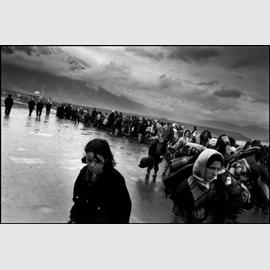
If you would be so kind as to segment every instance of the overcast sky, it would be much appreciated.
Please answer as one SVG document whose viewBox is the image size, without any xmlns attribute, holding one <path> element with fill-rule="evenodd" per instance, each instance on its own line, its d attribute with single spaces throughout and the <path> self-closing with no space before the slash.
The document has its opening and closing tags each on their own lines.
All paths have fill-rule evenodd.
<svg viewBox="0 0 270 270">
<path fill-rule="evenodd" d="M 170 119 L 181 119 L 185 122 L 196 123 L 209 120 L 218 121 L 224 121 L 239 125 L 258 125 L 269 129 L 269 51 L 267 47 L 233 46 L 210 46 L 206 47 L 194 46 L 171 46 L 99 47 L 65 47 L 39 47 L 38 53 L 28 53 L 18 50 L 11 54 L 5 54 L 6 61 L 17 65 L 50 73 L 57 76 L 62 76 L 79 80 L 88 83 L 92 86 L 101 87 L 116 95 L 123 96 L 151 108 L 160 110 L 161 115 Z"/>
</svg>

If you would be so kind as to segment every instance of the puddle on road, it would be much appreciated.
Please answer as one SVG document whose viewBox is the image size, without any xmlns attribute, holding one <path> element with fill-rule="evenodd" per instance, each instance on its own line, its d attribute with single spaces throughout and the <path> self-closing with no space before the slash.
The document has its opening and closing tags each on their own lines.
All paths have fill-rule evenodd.
<svg viewBox="0 0 270 270">
<path fill-rule="evenodd" d="M 16 163 L 27 164 L 44 164 L 45 162 L 43 160 L 35 158 L 23 158 L 13 157 L 8 158 L 12 161 Z"/>
<path fill-rule="evenodd" d="M 33 135 L 37 135 L 47 137 L 52 137 L 55 135 L 48 133 L 34 132 L 29 132 L 29 134 Z"/>
<path fill-rule="evenodd" d="M 69 170 L 78 170 L 78 168 L 82 167 L 80 166 L 78 167 L 61 167 L 61 168 Z"/>
<path fill-rule="evenodd" d="M 37 205 L 32 207 L 33 210 L 37 210 L 43 213 L 49 213 L 53 211 L 53 208 L 50 207 L 45 205 Z"/>
<path fill-rule="evenodd" d="M 85 135 L 92 135 L 94 133 L 92 132 L 83 132 L 80 134 Z"/>
</svg>

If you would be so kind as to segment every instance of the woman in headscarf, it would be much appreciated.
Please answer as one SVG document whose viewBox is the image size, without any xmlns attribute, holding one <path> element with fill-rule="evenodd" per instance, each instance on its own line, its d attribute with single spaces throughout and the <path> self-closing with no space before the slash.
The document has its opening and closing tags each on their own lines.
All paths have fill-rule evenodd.
<svg viewBox="0 0 270 270">
<path fill-rule="evenodd" d="M 232 183 L 227 183 L 221 179 L 218 180 L 218 173 L 223 169 L 224 163 L 223 157 L 220 153 L 213 149 L 206 149 L 199 155 L 194 164 L 191 176 L 186 179 L 184 179 L 178 187 L 176 192 L 171 197 L 174 203 L 171 218 L 171 223 L 223 223 L 226 219 L 231 209 L 228 201 L 228 208 L 227 206 L 226 185 L 230 185 Z"/>
</svg>

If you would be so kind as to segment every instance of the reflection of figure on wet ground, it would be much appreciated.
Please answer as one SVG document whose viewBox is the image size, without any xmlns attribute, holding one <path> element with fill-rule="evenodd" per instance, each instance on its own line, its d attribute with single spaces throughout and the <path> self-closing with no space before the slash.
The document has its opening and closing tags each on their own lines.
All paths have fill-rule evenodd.
<svg viewBox="0 0 270 270">
<path fill-rule="evenodd" d="M 36 114 L 37 120 L 41 120 L 40 119 L 44 105 L 43 100 L 42 99 L 38 101 L 36 107 Z"/>
<path fill-rule="evenodd" d="M 8 98 L 7 96 L 4 102 L 5 104 L 5 115 L 8 116 L 9 116 L 10 112 L 14 102 L 13 101 L 12 95 L 10 94 L 8 94 Z"/>
<path fill-rule="evenodd" d="M 157 173 L 159 169 L 159 163 L 161 163 L 162 159 L 166 152 L 166 144 L 168 144 L 164 140 L 163 136 L 159 136 L 150 146 L 148 152 L 148 156 L 153 158 L 154 160 L 153 164 L 150 165 L 147 169 L 147 173 L 145 179 L 148 180 L 150 175 L 151 170 L 154 168 L 153 181 L 155 181 L 157 176 Z"/>
<path fill-rule="evenodd" d="M 29 111 L 29 115 L 30 117 L 33 111 L 35 106 L 35 102 L 32 96 L 28 103 Z"/>
<path fill-rule="evenodd" d="M 77 178 L 74 186 L 73 197 L 74 204 L 70 212 L 70 223 L 129 223 L 129 221 L 131 210 L 131 200 L 126 185 L 125 180 L 121 174 L 114 168 L 115 164 L 114 158 L 109 146 L 108 142 L 102 139 L 92 139 L 85 147 L 85 156 L 83 160 L 87 165 L 82 168 Z"/>
<path fill-rule="evenodd" d="M 50 99 L 49 99 L 46 104 L 46 116 L 49 116 L 51 108 L 52 108 L 52 103 Z"/>
</svg>

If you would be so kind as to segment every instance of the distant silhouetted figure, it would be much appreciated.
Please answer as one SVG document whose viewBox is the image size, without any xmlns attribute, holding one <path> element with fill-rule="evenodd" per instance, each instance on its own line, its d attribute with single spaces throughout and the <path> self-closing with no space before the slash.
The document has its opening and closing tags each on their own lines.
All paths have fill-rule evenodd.
<svg viewBox="0 0 270 270">
<path fill-rule="evenodd" d="M 9 116 L 10 112 L 14 102 L 13 101 L 12 95 L 10 94 L 8 94 L 8 98 L 7 96 L 4 102 L 5 104 L 5 115 L 8 116 Z"/>
<path fill-rule="evenodd" d="M 52 103 L 49 99 L 48 102 L 46 104 L 46 116 L 49 116 L 51 108 L 52 108 Z"/>
<path fill-rule="evenodd" d="M 36 115 L 37 119 L 41 120 L 40 119 L 40 118 L 44 105 L 43 101 L 41 100 L 37 102 L 36 111 Z"/>
<path fill-rule="evenodd" d="M 29 115 L 30 117 L 34 109 L 35 105 L 35 102 L 32 97 L 31 99 L 28 103 L 29 111 Z"/>
</svg>

